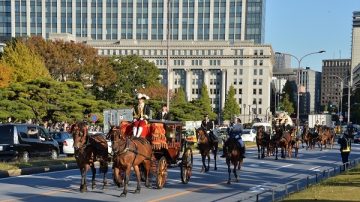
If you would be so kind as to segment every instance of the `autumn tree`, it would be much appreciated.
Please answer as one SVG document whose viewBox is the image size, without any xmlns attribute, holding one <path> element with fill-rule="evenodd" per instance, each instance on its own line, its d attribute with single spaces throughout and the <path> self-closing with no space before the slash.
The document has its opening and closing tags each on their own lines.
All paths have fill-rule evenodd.
<svg viewBox="0 0 360 202">
<path fill-rule="evenodd" d="M 1 71 L 0 78 L 0 88 L 6 87 L 10 84 L 11 80 L 12 73 L 12 69 L 3 64 L 0 63 L 0 73 Z"/>
<path fill-rule="evenodd" d="M 11 72 L 12 72 L 11 76 L 12 81 L 15 82 L 29 81 L 30 80 L 41 77 L 49 78 L 50 76 L 48 71 L 45 66 L 44 62 L 40 55 L 39 55 L 34 51 L 29 48 L 20 40 L 15 39 L 9 42 L 8 42 L 4 49 L 4 53 L 2 55 L 1 59 L 1 63 L 10 68 Z"/>
<path fill-rule="evenodd" d="M 237 115 L 240 113 L 240 109 L 239 105 L 236 101 L 235 96 L 235 90 L 233 86 L 231 85 L 228 92 L 225 102 L 223 112 L 223 119 L 227 120 L 231 120 Z"/>
<path fill-rule="evenodd" d="M 86 87 L 90 87 L 96 90 L 101 90 L 113 84 L 116 80 L 116 75 L 112 69 L 109 58 L 99 56 L 96 49 L 83 43 L 67 42 L 59 40 L 53 41 L 50 40 L 46 41 L 37 35 L 24 40 L 27 46 L 38 53 L 44 58 L 45 64 L 51 75 L 55 79 L 61 81 L 77 81 L 82 83 Z"/>
</svg>

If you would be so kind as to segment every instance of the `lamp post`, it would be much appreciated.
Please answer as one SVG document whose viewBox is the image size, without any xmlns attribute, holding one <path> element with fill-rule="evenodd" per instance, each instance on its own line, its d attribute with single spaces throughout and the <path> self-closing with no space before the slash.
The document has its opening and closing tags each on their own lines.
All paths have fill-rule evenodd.
<svg viewBox="0 0 360 202">
<path fill-rule="evenodd" d="M 348 89 L 348 93 L 347 97 L 348 101 L 347 112 L 347 124 L 351 123 L 350 122 L 350 111 L 351 105 L 350 100 L 351 94 L 352 82 L 351 80 L 353 75 L 352 76 L 352 72 L 350 72 L 350 75 L 346 77 L 342 78 L 337 75 L 330 75 L 328 76 L 333 76 L 339 79 L 340 80 L 341 88 L 341 101 L 342 103 L 343 90 L 343 86 L 347 87 Z M 348 85 L 345 85 L 344 82 L 347 78 L 350 78 L 349 82 L 348 80 Z M 341 117 L 342 115 L 342 105 L 341 103 L 340 113 L 341 111 Z"/>
<path fill-rule="evenodd" d="M 243 110 L 244 119 L 243 120 L 245 124 L 246 114 L 246 104 L 243 104 L 243 108 L 242 112 Z"/>
<path fill-rule="evenodd" d="M 170 8 L 171 10 L 170 5 L 170 1 L 172 0 L 168 0 L 167 3 L 168 7 L 167 18 L 167 109 L 170 110 L 170 78 L 169 79 L 170 71 L 170 49 L 169 45 L 170 35 Z"/>
<path fill-rule="evenodd" d="M 274 54 L 281 54 L 288 55 L 294 58 L 298 61 L 297 76 L 296 82 L 297 84 L 297 118 L 296 122 L 297 130 L 299 127 L 299 121 L 300 123 L 299 116 L 299 111 L 300 93 L 300 88 L 301 82 L 300 75 L 301 61 L 306 57 L 310 55 L 322 53 L 327 52 L 324 50 L 320 50 L 320 51 L 308 53 L 303 56 L 299 58 L 291 54 L 287 53 L 274 52 L 276 53 Z"/>
</svg>

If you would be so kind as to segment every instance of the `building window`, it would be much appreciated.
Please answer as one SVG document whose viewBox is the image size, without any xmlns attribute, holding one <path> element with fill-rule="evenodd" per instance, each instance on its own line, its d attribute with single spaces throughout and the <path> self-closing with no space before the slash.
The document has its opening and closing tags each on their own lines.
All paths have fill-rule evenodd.
<svg viewBox="0 0 360 202">
<path fill-rule="evenodd" d="M 253 85 L 257 85 L 257 79 L 253 79 Z"/>
<path fill-rule="evenodd" d="M 238 100 L 239 104 L 242 104 L 242 99 L 240 97 Z"/>
<path fill-rule="evenodd" d="M 257 60 L 254 60 L 254 66 L 257 66 L 258 62 Z"/>
<path fill-rule="evenodd" d="M 236 67 L 237 63 L 237 60 L 234 60 L 234 64 Z"/>
<path fill-rule="evenodd" d="M 259 95 L 262 95 L 262 89 L 259 89 Z"/>
<path fill-rule="evenodd" d="M 256 89 L 253 89 L 253 95 L 256 95 Z"/>
<path fill-rule="evenodd" d="M 239 60 L 239 65 L 242 66 L 243 64 L 243 60 Z"/>
<path fill-rule="evenodd" d="M 243 69 L 239 69 L 239 75 L 243 75 Z"/>
<path fill-rule="evenodd" d="M 237 69 L 234 69 L 234 75 L 237 75 Z"/>
<path fill-rule="evenodd" d="M 259 85 L 262 85 L 263 81 L 263 79 L 259 79 Z"/>
<path fill-rule="evenodd" d="M 263 69 L 259 69 L 259 75 L 263 75 Z"/>
<path fill-rule="evenodd" d="M 234 80 L 233 84 L 236 85 L 237 83 L 237 79 L 234 79 Z"/>
<path fill-rule="evenodd" d="M 239 85 L 242 85 L 243 83 L 242 79 L 239 79 Z"/>
<path fill-rule="evenodd" d="M 261 105 L 262 103 L 262 99 L 260 97 L 258 103 L 259 104 Z"/>
<path fill-rule="evenodd" d="M 239 94 L 242 94 L 242 89 L 240 88 L 239 90 Z"/>
<path fill-rule="evenodd" d="M 253 98 L 253 104 L 256 105 L 256 98 Z"/>
<path fill-rule="evenodd" d="M 260 66 L 263 66 L 263 60 L 260 60 L 259 63 Z"/>
<path fill-rule="evenodd" d="M 256 50 L 254 50 L 254 55 L 258 55 L 258 51 Z"/>
<path fill-rule="evenodd" d="M 254 69 L 253 74 L 256 75 L 257 75 L 257 69 Z"/>
<path fill-rule="evenodd" d="M 264 54 L 262 49 L 261 51 L 260 49 L 260 55 L 263 55 Z"/>
</svg>

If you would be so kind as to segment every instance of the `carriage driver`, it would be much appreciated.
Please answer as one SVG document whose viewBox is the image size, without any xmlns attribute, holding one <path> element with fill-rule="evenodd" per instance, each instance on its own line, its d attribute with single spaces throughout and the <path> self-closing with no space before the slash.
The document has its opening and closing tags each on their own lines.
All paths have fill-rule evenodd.
<svg viewBox="0 0 360 202">
<path fill-rule="evenodd" d="M 208 114 L 206 114 L 203 119 L 201 124 L 201 128 L 203 128 L 209 136 L 209 138 L 211 142 L 215 142 L 218 141 L 217 138 L 213 132 L 214 126 L 212 121 L 210 121 Z"/>
<path fill-rule="evenodd" d="M 141 137 L 142 132 L 144 127 L 145 127 L 147 122 L 146 120 L 149 119 L 150 113 L 150 106 L 146 104 L 145 105 L 145 100 L 148 100 L 149 98 L 147 95 L 140 93 L 137 95 L 138 103 L 134 108 L 133 115 L 133 136 L 136 137 Z"/>
<path fill-rule="evenodd" d="M 231 139 L 237 140 L 238 144 L 239 143 L 242 155 L 242 158 L 246 158 L 245 155 L 245 145 L 243 141 L 241 135 L 242 137 L 243 126 L 241 123 L 241 119 L 236 117 L 234 125 L 230 128 L 229 133 L 229 137 L 227 141 L 226 139 L 225 146 L 226 148 L 226 146 L 230 140 Z M 225 147 L 223 150 L 223 155 L 220 157 L 225 157 L 226 155 L 227 150 Z"/>
</svg>

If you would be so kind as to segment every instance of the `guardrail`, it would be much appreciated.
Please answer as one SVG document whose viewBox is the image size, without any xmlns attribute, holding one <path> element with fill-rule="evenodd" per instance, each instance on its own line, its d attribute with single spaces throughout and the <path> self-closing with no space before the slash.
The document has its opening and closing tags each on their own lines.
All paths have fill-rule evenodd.
<svg viewBox="0 0 360 202">
<path fill-rule="evenodd" d="M 286 197 L 293 193 L 299 192 L 308 188 L 312 185 L 317 184 L 324 180 L 337 175 L 357 166 L 360 162 L 360 158 L 350 161 L 347 163 L 323 170 L 309 176 L 295 180 L 282 185 L 279 185 L 252 195 L 241 198 L 237 201 L 254 201 L 258 202 L 265 201 L 270 201 L 274 202 L 282 200 Z"/>
</svg>

